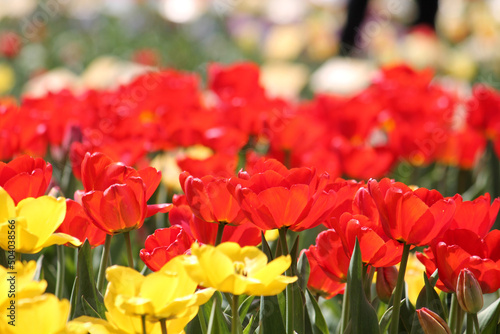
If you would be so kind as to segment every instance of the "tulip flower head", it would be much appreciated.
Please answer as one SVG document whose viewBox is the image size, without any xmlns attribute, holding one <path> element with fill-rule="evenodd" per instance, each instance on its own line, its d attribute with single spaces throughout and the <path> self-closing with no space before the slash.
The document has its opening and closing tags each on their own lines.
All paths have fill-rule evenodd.
<svg viewBox="0 0 500 334">
<path fill-rule="evenodd" d="M 291 259 L 289 255 L 279 257 L 268 263 L 266 255 L 256 247 L 250 246 L 241 247 L 235 242 L 224 242 L 215 247 L 208 245 L 199 245 L 195 242 L 191 248 L 192 256 L 184 257 L 185 265 L 190 276 L 202 286 L 211 287 L 223 292 L 228 292 L 234 295 L 247 295 L 264 296 L 275 295 L 283 291 L 287 285 L 296 281 L 297 277 L 292 277 L 280 275 L 291 266 Z"/>
<path fill-rule="evenodd" d="M 425 334 L 451 334 L 451 330 L 447 324 L 439 315 L 432 311 L 424 307 L 416 311 L 420 323 L 423 329 Z"/>
<path fill-rule="evenodd" d="M 473 314 L 478 313 L 482 309 L 483 305 L 483 296 L 480 284 L 479 283 L 472 272 L 465 268 L 460 271 L 457 282 L 456 293 L 457 299 L 460 306 L 465 312 Z"/>
<path fill-rule="evenodd" d="M 277 160 L 271 159 L 257 162 L 253 168 L 253 176 L 246 172 L 239 172 L 239 178 L 230 178 L 228 189 L 237 200 L 242 210 L 250 221 L 262 229 L 266 230 L 286 227 L 297 232 L 315 227 L 323 222 L 328 216 L 334 207 L 337 197 L 334 190 L 325 190 L 330 177 L 326 174 L 318 175 L 314 169 L 308 168 L 296 168 L 289 170 Z"/>
<path fill-rule="evenodd" d="M 5 190 L 0 187 L 0 248 L 7 250 L 15 250 L 16 252 L 33 254 L 37 253 L 46 247 L 56 244 L 61 245 L 69 243 L 75 246 L 80 246 L 81 242 L 77 239 L 69 235 L 62 233 L 54 233 L 64 220 L 66 212 L 66 203 L 64 197 L 56 198 L 49 196 L 44 196 L 36 198 L 27 198 L 22 200 L 15 206 L 13 200 Z M 14 234 L 8 232 L 15 230 Z M 14 236 L 14 238 L 9 239 L 9 236 Z"/>
<path fill-rule="evenodd" d="M 101 153 L 87 153 L 82 163 L 82 182 L 84 186 L 85 192 L 82 198 L 82 205 L 94 224 L 108 234 L 116 234 L 140 228 L 143 224 L 145 219 L 159 212 L 167 212 L 172 208 L 171 204 L 163 204 L 147 205 L 147 201 L 153 194 L 161 179 L 161 173 L 150 167 L 138 171 L 121 163 L 114 162 L 107 156 Z"/>
<path fill-rule="evenodd" d="M 191 279 L 179 258 L 175 258 L 164 266 L 160 271 L 144 276 L 131 268 L 119 266 L 113 266 L 107 269 L 106 276 L 109 282 L 106 292 L 104 302 L 107 310 L 106 315 L 107 320 L 113 327 L 126 333 L 142 333 L 141 316 L 146 317 L 149 332 L 158 325 L 160 320 L 166 320 L 168 333 L 181 333 L 189 321 L 196 316 L 199 306 L 207 302 L 215 291 L 214 289 L 205 289 L 195 292 L 198 284 Z"/>
</svg>

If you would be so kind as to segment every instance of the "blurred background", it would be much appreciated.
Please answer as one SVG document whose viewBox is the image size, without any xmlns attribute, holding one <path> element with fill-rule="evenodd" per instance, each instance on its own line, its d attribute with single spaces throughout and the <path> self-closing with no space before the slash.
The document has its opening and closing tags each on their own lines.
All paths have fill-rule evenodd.
<svg viewBox="0 0 500 334">
<path fill-rule="evenodd" d="M 324 0 L 35 0 L 0 0 L 0 94 L 19 96 L 23 94 L 38 95 L 68 87 L 75 90 L 89 88 L 100 89 L 123 83 L 151 68 L 170 68 L 193 71 L 204 77 L 208 62 L 228 63 L 245 60 L 259 63 L 263 83 L 270 94 L 290 98 L 307 98 L 316 92 L 353 93 L 365 87 L 370 81 L 370 76 L 380 65 L 405 62 L 417 68 L 433 67 L 438 75 L 466 85 L 480 81 L 500 90 L 500 0 L 441 0 L 434 17 L 431 9 L 431 21 L 423 19 L 416 0 L 374 0 L 368 1 Z"/>
</svg>

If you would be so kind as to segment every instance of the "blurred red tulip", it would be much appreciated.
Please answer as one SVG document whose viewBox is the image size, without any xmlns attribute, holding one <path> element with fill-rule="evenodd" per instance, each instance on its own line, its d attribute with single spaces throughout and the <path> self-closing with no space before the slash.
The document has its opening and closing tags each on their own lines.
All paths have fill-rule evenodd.
<svg viewBox="0 0 500 334">
<path fill-rule="evenodd" d="M 13 199 L 16 204 L 23 199 L 29 197 L 38 197 L 44 195 L 48 188 L 52 175 L 52 166 L 50 163 L 46 163 L 42 158 L 35 158 L 25 155 L 12 159 L 9 163 L 0 162 L 0 186 L 6 190 Z"/>
</svg>

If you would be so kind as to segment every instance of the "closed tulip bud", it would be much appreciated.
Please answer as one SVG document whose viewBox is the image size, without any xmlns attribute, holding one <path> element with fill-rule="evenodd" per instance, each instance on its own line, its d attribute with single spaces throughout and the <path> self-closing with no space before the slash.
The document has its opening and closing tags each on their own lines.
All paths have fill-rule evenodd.
<svg viewBox="0 0 500 334">
<path fill-rule="evenodd" d="M 416 311 L 418 316 L 419 321 L 423 330 L 425 334 L 451 334 L 451 330 L 447 324 L 439 315 L 428 309 L 424 307 Z"/>
<path fill-rule="evenodd" d="M 397 283 L 398 272 L 397 267 L 393 266 L 391 267 L 385 267 L 377 268 L 376 289 L 377 294 L 380 300 L 384 302 L 384 303 L 388 303 L 390 298 Z"/>
<path fill-rule="evenodd" d="M 468 313 L 474 314 L 479 312 L 483 306 L 483 296 L 481 287 L 479 283 L 472 272 L 467 269 L 462 269 L 460 272 L 458 277 L 456 291 L 457 299 L 461 308 Z"/>
</svg>

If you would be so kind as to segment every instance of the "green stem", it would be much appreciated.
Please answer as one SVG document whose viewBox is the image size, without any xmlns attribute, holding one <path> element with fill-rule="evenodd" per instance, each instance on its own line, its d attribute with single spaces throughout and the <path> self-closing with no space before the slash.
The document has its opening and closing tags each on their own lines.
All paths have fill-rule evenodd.
<svg viewBox="0 0 500 334">
<path fill-rule="evenodd" d="M 343 334 L 345 332 L 348 322 L 350 306 L 349 303 L 349 299 L 348 290 L 346 286 L 343 297 L 342 310 L 341 320 L 340 327 L 340 332 L 337 333 Z"/>
<path fill-rule="evenodd" d="M 467 313 L 467 321 L 466 334 L 473 334 L 473 324 L 472 315 L 473 314 Z"/>
<path fill-rule="evenodd" d="M 472 318 L 473 320 L 476 333 L 479 334 L 481 333 L 479 325 L 477 313 L 476 314 L 472 314 Z"/>
<path fill-rule="evenodd" d="M 22 260 L 22 253 L 18 252 L 16 252 L 15 255 L 15 260 L 16 262 L 19 261 L 21 262 Z"/>
<path fill-rule="evenodd" d="M 162 319 L 160 320 L 161 330 L 162 334 L 168 334 L 167 329 L 166 319 Z"/>
<path fill-rule="evenodd" d="M 147 316 L 143 315 L 141 317 L 142 326 L 142 330 L 143 334 L 147 334 L 146 323 L 146 317 Z"/>
<path fill-rule="evenodd" d="M 404 244 L 403 252 L 400 266 L 398 275 L 397 284 L 394 292 L 393 301 L 393 310 L 391 323 L 390 334 L 397 334 L 398 332 L 400 309 L 401 300 L 403 287 L 404 287 L 404 278 L 407 264 L 409 255 L 410 245 Z"/>
<path fill-rule="evenodd" d="M 456 324 L 455 332 L 456 334 L 460 334 L 462 330 L 462 326 L 464 318 L 464 312 L 461 307 L 457 307 L 457 311 Z"/>
<path fill-rule="evenodd" d="M 288 284 L 285 291 L 286 303 L 286 334 L 293 334 L 294 330 L 294 316 L 293 312 L 294 308 L 294 298 L 293 294 L 292 285 Z M 279 229 L 279 233 L 280 243 L 282 251 L 282 255 L 286 256 L 290 253 L 288 252 L 287 239 L 287 231 L 286 227 L 284 227 Z M 291 270 L 287 269 L 285 273 L 287 277 L 291 275 Z"/>
<path fill-rule="evenodd" d="M 371 301 L 371 290 L 373 278 L 376 269 L 372 266 L 370 266 L 369 271 L 365 265 L 363 265 L 364 280 L 363 282 L 365 294 L 368 301 Z"/>
<path fill-rule="evenodd" d="M 57 265 L 57 274 L 56 283 L 55 294 L 58 299 L 61 299 L 62 297 L 64 283 L 65 267 L 65 257 L 64 246 L 62 245 L 57 245 L 56 247 Z"/>
<path fill-rule="evenodd" d="M 226 224 L 222 222 L 219 222 L 218 227 L 216 239 L 215 244 L 215 246 L 219 245 L 222 241 L 223 234 L 224 228 Z"/>
<path fill-rule="evenodd" d="M 458 305 L 458 301 L 455 293 L 453 293 L 451 298 L 451 302 L 449 314 L 449 321 L 450 329 L 452 333 L 455 333 L 457 314 L 459 306 Z"/>
<path fill-rule="evenodd" d="M 128 266 L 133 269 L 134 269 L 134 261 L 131 243 L 130 235 L 130 231 L 128 231 L 123 233 L 125 240 L 127 253 L 128 261 Z"/>
<path fill-rule="evenodd" d="M 277 230 L 279 231 L 279 235 L 280 243 L 282 251 L 282 255 L 286 255 L 285 256 L 289 254 L 288 250 L 287 241 L 287 231 L 286 227 L 284 227 Z M 288 273 L 288 270 L 287 271 Z"/>
<path fill-rule="evenodd" d="M 232 334 L 239 334 L 243 331 L 241 331 L 241 327 L 238 310 L 239 306 L 239 296 L 237 295 L 233 295 L 232 298 L 232 303 L 231 308 L 232 312 L 231 333 Z"/>
<path fill-rule="evenodd" d="M 101 261 L 98 274 L 97 289 L 99 292 L 103 293 L 104 282 L 105 278 L 105 272 L 107 267 L 110 250 L 112 235 L 107 234 L 106 237 L 104 246 L 101 258 Z"/>
<path fill-rule="evenodd" d="M 205 318 L 203 309 L 203 305 L 199 307 L 198 316 L 199 321 L 201 329 L 202 334 L 206 334 L 207 332 L 207 326 Z"/>
</svg>

